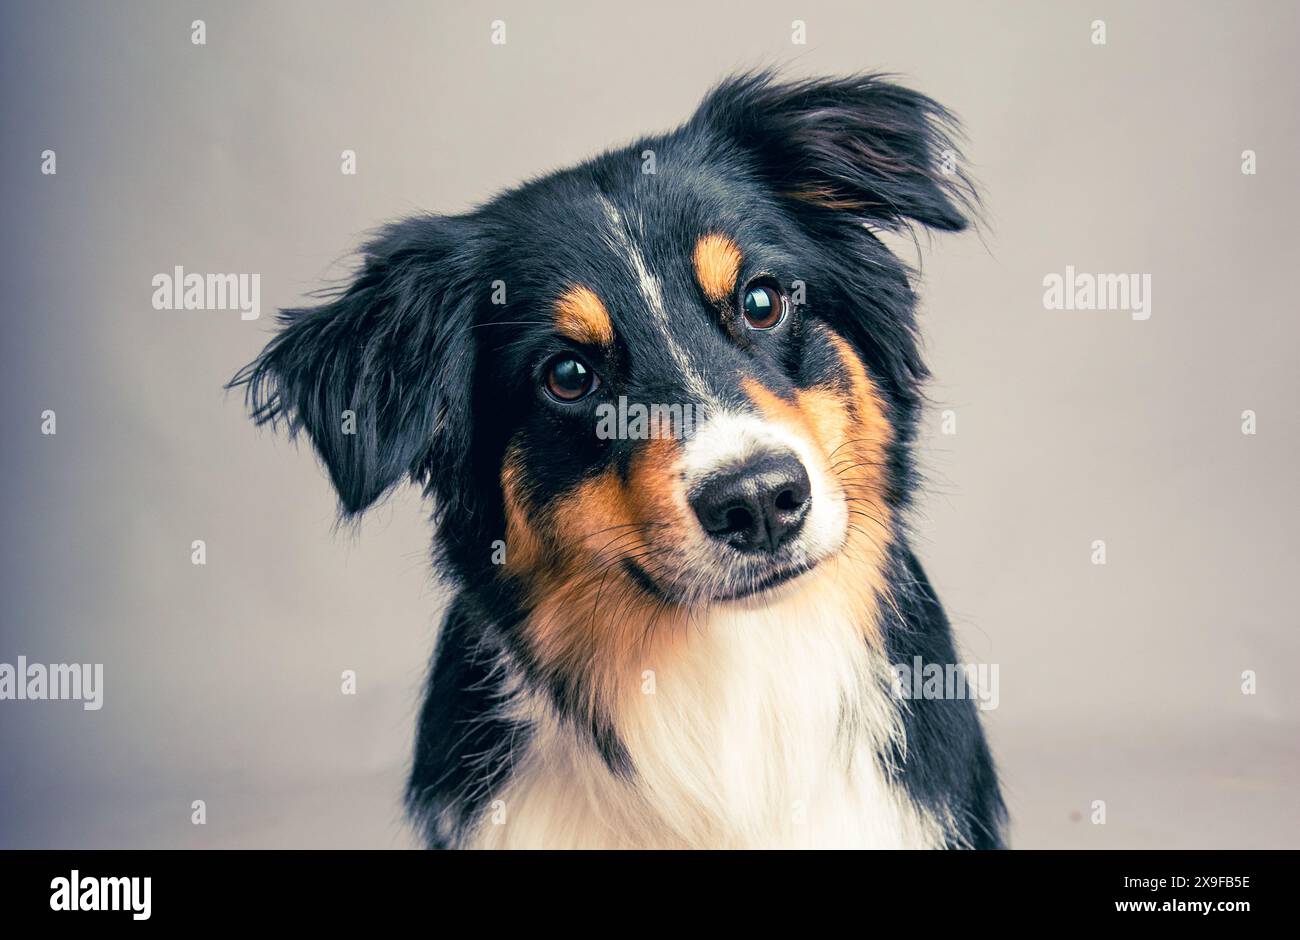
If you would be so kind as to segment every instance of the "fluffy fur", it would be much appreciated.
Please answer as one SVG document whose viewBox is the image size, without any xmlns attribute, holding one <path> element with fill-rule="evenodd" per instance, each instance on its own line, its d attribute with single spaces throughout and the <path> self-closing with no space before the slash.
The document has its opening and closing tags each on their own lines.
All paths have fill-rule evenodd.
<svg viewBox="0 0 1300 940">
<path fill-rule="evenodd" d="M 927 98 L 876 75 L 785 83 L 765 73 L 734 77 L 712 91 L 686 125 L 517 188 L 462 216 L 421 216 L 388 226 L 364 248 L 364 266 L 344 292 L 318 307 L 282 311 L 283 329 L 231 384 L 245 386 L 254 420 L 308 433 L 350 516 L 364 510 L 405 477 L 421 483 L 434 502 L 440 565 L 458 591 L 439 639 L 418 730 L 407 801 L 430 845 L 453 847 L 1000 847 L 1004 813 L 994 770 L 972 701 L 899 698 L 891 682 L 891 663 L 955 663 L 949 624 L 908 542 L 906 515 L 917 482 L 912 453 L 925 370 L 917 345 L 911 272 L 872 233 L 915 226 L 960 231 L 974 195 L 964 175 L 939 170 L 944 151 L 956 152 L 949 113 Z M 701 419 L 681 434 L 601 433 L 601 413 L 616 402 L 692 409 Z M 644 151 L 655 151 L 656 173 L 642 173 Z"/>
</svg>

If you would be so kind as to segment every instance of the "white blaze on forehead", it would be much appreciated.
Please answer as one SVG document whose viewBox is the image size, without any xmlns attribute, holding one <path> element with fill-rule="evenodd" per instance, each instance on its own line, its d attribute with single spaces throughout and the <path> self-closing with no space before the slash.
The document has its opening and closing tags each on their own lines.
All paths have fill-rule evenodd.
<svg viewBox="0 0 1300 940">
<path fill-rule="evenodd" d="M 627 263 L 637 282 L 653 321 L 661 333 L 665 346 L 688 390 L 697 401 L 712 406 L 720 403 L 674 335 L 664 303 L 662 282 L 648 268 L 645 259 L 621 213 L 606 197 L 600 195 L 599 200 L 609 226 L 609 244 Z"/>
</svg>

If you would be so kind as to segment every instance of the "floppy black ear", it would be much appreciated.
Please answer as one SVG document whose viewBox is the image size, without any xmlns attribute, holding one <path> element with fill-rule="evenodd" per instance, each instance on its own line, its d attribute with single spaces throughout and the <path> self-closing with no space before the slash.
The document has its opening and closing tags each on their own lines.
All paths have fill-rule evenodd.
<svg viewBox="0 0 1300 940">
<path fill-rule="evenodd" d="M 465 460 L 468 447 L 468 403 L 474 355 L 470 335 L 472 262 L 468 256 L 472 233 L 467 220 L 444 217 L 417 217 L 388 226 L 363 248 L 364 263 L 352 283 L 327 304 L 280 311 L 282 329 L 255 360 L 240 371 L 227 387 L 245 386 L 246 401 L 257 424 L 285 422 L 292 436 L 305 429 L 329 473 L 346 514 L 360 513 L 406 475 L 428 485 L 432 473 Z"/>
<path fill-rule="evenodd" d="M 761 174 L 780 195 L 826 210 L 845 212 L 894 230 L 914 221 L 936 229 L 955 231 L 965 228 L 975 193 L 962 170 L 954 138 L 958 124 L 949 112 L 930 98 L 872 74 L 836 79 L 778 82 L 769 71 L 738 76 L 722 83 L 707 96 L 693 121 L 723 132 L 755 158 Z"/>
</svg>

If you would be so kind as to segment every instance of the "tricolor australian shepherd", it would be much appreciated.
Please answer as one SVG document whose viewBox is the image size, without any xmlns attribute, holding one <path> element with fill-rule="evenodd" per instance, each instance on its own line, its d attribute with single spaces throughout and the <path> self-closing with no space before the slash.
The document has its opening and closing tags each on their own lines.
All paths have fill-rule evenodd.
<svg viewBox="0 0 1300 940">
<path fill-rule="evenodd" d="M 423 485 L 436 507 L 438 560 L 457 591 L 442 627 L 419 722 L 407 803 L 432 847 L 1000 847 L 1004 813 L 993 763 L 970 699 L 908 699 L 897 693 L 891 663 L 956 663 L 948 621 L 909 543 L 907 517 L 917 479 L 912 453 L 926 372 L 918 347 L 910 269 L 876 238 L 880 230 L 963 230 L 974 195 L 955 163 L 951 116 L 932 100 L 875 75 L 786 83 L 764 72 L 724 81 L 684 125 L 509 191 L 466 215 L 413 217 L 387 226 L 366 247 L 357 277 L 327 304 L 282 312 L 283 329 L 239 375 L 255 419 L 308 433 L 349 515 L 360 513 L 407 476 Z"/>
</svg>

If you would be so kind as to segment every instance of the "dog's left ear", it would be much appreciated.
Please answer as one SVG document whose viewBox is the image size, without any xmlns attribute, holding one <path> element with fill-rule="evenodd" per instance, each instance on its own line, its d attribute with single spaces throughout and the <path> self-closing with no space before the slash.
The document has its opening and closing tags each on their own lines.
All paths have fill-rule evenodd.
<svg viewBox="0 0 1300 940">
<path fill-rule="evenodd" d="M 468 408 L 474 358 L 471 297 L 473 225 L 467 218 L 417 217 L 388 226 L 363 249 L 364 264 L 352 283 L 330 302 L 314 307 L 281 311 L 282 328 L 255 360 L 241 370 L 227 387 L 244 386 L 249 408 L 257 424 L 285 422 L 291 435 L 305 430 L 329 473 L 346 516 L 360 513 L 407 475 L 437 492 L 437 481 L 458 479 L 469 448 Z"/>
<path fill-rule="evenodd" d="M 871 74 L 839 79 L 778 82 L 769 71 L 729 78 L 708 95 L 692 121 L 740 145 L 775 192 L 804 206 L 842 213 L 895 230 L 913 222 L 950 232 L 964 229 L 975 195 L 960 167 L 960 155 L 953 138 L 957 131 L 955 119 L 939 104 L 921 94 Z"/>
</svg>

